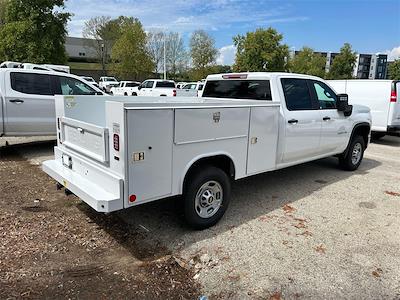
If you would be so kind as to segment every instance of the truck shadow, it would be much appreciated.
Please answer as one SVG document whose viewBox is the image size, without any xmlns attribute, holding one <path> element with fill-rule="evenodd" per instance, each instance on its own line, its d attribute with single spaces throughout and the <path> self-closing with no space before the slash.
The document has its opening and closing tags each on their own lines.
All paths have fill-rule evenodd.
<svg viewBox="0 0 400 300">
<path fill-rule="evenodd" d="M 262 219 L 270 212 L 282 212 L 282 208 L 288 205 L 296 207 L 296 202 L 334 183 L 345 180 L 352 176 L 367 174 L 372 169 L 378 167 L 381 163 L 372 159 L 365 158 L 358 171 L 348 172 L 338 169 L 337 158 L 328 158 L 313 162 L 250 177 L 233 183 L 231 201 L 230 206 L 222 220 L 214 227 L 201 231 L 194 231 L 186 225 L 182 217 L 181 201 L 179 197 L 166 199 L 143 205 L 105 216 L 97 213 L 85 205 L 80 206 L 83 211 L 101 227 L 111 235 L 135 257 L 144 261 L 155 259 L 167 254 L 178 252 L 199 241 L 211 238 L 257 219 Z M 334 201 L 334 199 L 325 198 L 320 201 Z"/>
<path fill-rule="evenodd" d="M 386 136 L 376 141 L 373 141 L 374 144 L 389 146 L 396 147 L 400 147 L 400 136 L 392 136 L 386 135 Z"/>
</svg>

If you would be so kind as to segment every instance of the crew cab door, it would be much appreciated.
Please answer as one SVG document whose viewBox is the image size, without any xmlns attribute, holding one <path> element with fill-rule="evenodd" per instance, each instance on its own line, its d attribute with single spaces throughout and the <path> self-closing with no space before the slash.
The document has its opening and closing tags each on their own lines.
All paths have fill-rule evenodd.
<svg viewBox="0 0 400 300">
<path fill-rule="evenodd" d="M 351 125 L 349 117 L 344 116 L 344 113 L 337 110 L 336 103 L 336 95 L 332 89 L 327 85 L 324 82 L 312 80 L 310 83 L 312 92 L 316 100 L 318 101 L 320 109 L 320 117 L 322 121 L 322 125 L 320 147 L 322 153 L 340 152 L 344 150 L 347 144 L 351 131 Z"/>
<path fill-rule="evenodd" d="M 282 102 L 282 107 L 284 115 L 284 140 L 282 163 L 292 163 L 304 160 L 309 160 L 320 153 L 320 139 L 322 122 L 318 105 L 311 93 L 309 82 L 305 79 L 295 78 L 281 78 L 285 105 Z"/>
<path fill-rule="evenodd" d="M 144 82 L 143 82 L 141 86 L 143 87 L 139 90 L 139 95 L 142 96 L 151 96 L 151 95 L 153 88 L 154 81 L 149 80 Z"/>
<path fill-rule="evenodd" d="M 55 114 L 55 108 L 54 95 L 52 89 L 51 77 L 47 74 L 32 73 L 26 72 L 12 72 L 11 70 L 5 81 L 6 88 L 5 99 L 5 130 L 8 135 L 52 135 L 56 133 Z"/>
</svg>

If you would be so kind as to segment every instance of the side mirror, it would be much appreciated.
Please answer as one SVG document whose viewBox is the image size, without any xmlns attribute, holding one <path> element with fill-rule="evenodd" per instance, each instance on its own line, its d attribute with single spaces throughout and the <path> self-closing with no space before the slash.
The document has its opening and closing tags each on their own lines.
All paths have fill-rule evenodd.
<svg viewBox="0 0 400 300">
<path fill-rule="evenodd" d="M 348 104 L 348 95 L 346 94 L 338 94 L 337 97 L 337 110 L 343 112 L 345 116 L 350 116 L 352 113 L 353 106 Z"/>
<path fill-rule="evenodd" d="M 141 90 L 142 89 L 142 85 L 139 85 L 138 88 L 138 90 Z"/>
<path fill-rule="evenodd" d="M 338 94 L 337 97 L 337 110 L 340 111 L 346 111 L 348 107 L 348 95 L 346 94 Z"/>
</svg>

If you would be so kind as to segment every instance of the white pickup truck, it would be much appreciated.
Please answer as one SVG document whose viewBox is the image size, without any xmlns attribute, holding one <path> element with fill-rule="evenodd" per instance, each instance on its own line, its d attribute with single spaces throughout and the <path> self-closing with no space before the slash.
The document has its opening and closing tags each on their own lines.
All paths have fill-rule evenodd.
<svg viewBox="0 0 400 300">
<path fill-rule="evenodd" d="M 111 88 L 119 85 L 119 83 L 115 77 L 103 76 L 104 77 L 100 77 L 99 82 L 99 88 L 103 90 L 105 92 L 109 93 Z"/>
<path fill-rule="evenodd" d="M 54 95 L 104 95 L 99 89 L 77 76 L 70 74 L 52 71 L 34 70 L 7 68 L 0 68 L 0 136 L 23 136 L 52 135 L 56 135 L 55 112 L 55 104 Z"/>
<path fill-rule="evenodd" d="M 150 79 L 143 82 L 142 83 L 138 88 L 137 96 L 146 96 L 157 97 L 162 96 L 175 97 L 177 92 L 176 86 L 174 81 L 169 80 L 151 79 Z"/>
<path fill-rule="evenodd" d="M 140 87 L 140 82 L 132 81 L 120 81 L 119 85 L 111 88 L 110 90 L 110 94 L 114 95 L 133 96 L 137 96 L 138 90 L 139 85 Z"/>
<path fill-rule="evenodd" d="M 190 225 L 198 229 L 206 228 L 215 224 L 224 215 L 230 200 L 231 180 L 278 169 L 330 156 L 337 156 L 342 167 L 347 170 L 356 170 L 360 164 L 369 140 L 371 117 L 369 108 L 361 106 L 349 106 L 347 95 L 336 95 L 324 81 L 316 77 L 286 73 L 240 73 L 209 76 L 203 93 L 215 98 L 200 98 L 159 97 L 153 98 L 137 97 L 137 101 L 128 103 L 121 97 L 73 96 L 57 97 L 56 105 L 58 141 L 55 150 L 55 159 L 44 162 L 43 170 L 67 189 L 75 194 L 98 212 L 112 212 L 170 196 L 183 195 L 185 218 Z M 217 99 L 222 96 L 228 96 L 235 99 Z"/>
<path fill-rule="evenodd" d="M 202 91 L 204 86 L 204 82 L 192 82 L 186 84 L 179 89 L 178 88 L 176 96 L 181 97 L 198 97 L 200 92 Z"/>
</svg>

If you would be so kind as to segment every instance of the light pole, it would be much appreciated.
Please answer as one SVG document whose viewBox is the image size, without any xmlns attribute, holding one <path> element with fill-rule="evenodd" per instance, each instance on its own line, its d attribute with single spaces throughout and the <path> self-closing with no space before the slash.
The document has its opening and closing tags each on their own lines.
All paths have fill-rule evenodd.
<svg viewBox="0 0 400 300">
<path fill-rule="evenodd" d="M 166 32 L 164 32 L 164 52 L 163 50 L 164 54 L 163 52 L 164 56 L 164 80 L 166 80 Z"/>
</svg>

